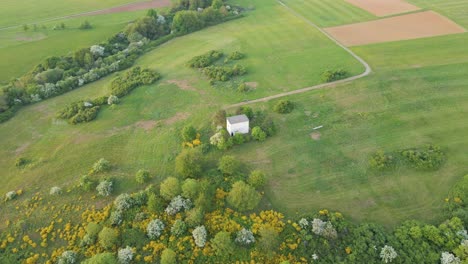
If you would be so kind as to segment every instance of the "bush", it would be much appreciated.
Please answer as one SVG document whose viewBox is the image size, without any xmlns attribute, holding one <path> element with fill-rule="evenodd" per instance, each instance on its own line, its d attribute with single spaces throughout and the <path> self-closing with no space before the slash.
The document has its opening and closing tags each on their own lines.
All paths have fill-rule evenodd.
<svg viewBox="0 0 468 264">
<path fill-rule="evenodd" d="M 109 220 L 110 225 L 114 226 L 118 226 L 118 225 L 122 224 L 123 220 L 123 212 L 120 210 L 115 210 L 110 214 L 109 218 L 108 222 Z"/>
<path fill-rule="evenodd" d="M 262 187 L 264 186 L 266 182 L 266 178 L 264 172 L 259 170 L 255 170 L 251 172 L 248 179 L 248 183 L 252 186 L 257 189 Z"/>
<path fill-rule="evenodd" d="M 267 136 L 265 132 L 258 126 L 257 126 L 253 128 L 251 133 L 253 138 L 258 141 L 263 141 L 265 140 Z"/>
<path fill-rule="evenodd" d="M 136 174 L 135 178 L 137 183 L 143 184 L 149 181 L 150 179 L 150 174 L 148 170 L 140 169 Z"/>
<path fill-rule="evenodd" d="M 128 246 L 127 247 L 119 249 L 118 252 L 118 258 L 119 264 L 130 264 L 133 258 L 134 253 L 132 248 Z"/>
<path fill-rule="evenodd" d="M 294 109 L 294 105 L 291 101 L 287 100 L 281 100 L 277 103 L 276 103 L 273 109 L 276 112 L 282 114 L 290 113 Z"/>
<path fill-rule="evenodd" d="M 21 157 L 19 158 L 15 161 L 15 165 L 17 168 L 21 168 L 25 166 L 29 163 L 29 160 L 25 158 Z"/>
<path fill-rule="evenodd" d="M 35 77 L 35 79 L 38 83 L 43 84 L 50 83 L 54 84 L 60 80 L 62 79 L 64 71 L 61 69 L 56 68 L 54 69 L 49 69 L 40 73 L 38 73 Z"/>
<path fill-rule="evenodd" d="M 185 149 L 176 157 L 175 162 L 175 169 L 176 173 L 186 178 L 190 178 L 189 177 L 193 178 L 197 177 L 201 174 L 202 170 L 202 155 L 200 151 L 196 149 Z"/>
<path fill-rule="evenodd" d="M 239 92 L 244 93 L 249 91 L 249 87 L 244 83 L 242 83 L 238 85 L 237 90 Z"/>
<path fill-rule="evenodd" d="M 211 65 L 223 56 L 223 52 L 215 50 L 212 50 L 202 55 L 193 57 L 188 63 L 188 66 L 192 68 L 204 68 Z"/>
<path fill-rule="evenodd" d="M 164 202 L 160 197 L 153 193 L 149 195 L 147 203 L 148 209 L 151 212 L 157 213 L 162 211 L 164 207 Z"/>
<path fill-rule="evenodd" d="M 193 208 L 187 212 L 185 221 L 190 227 L 194 227 L 202 223 L 204 215 L 204 214 L 203 210 L 199 207 L 194 207 L 196 208 Z"/>
<path fill-rule="evenodd" d="M 194 199 L 195 199 L 198 194 L 200 187 L 199 189 L 199 184 L 197 180 L 188 178 L 184 181 L 182 185 L 182 195 L 187 198 Z"/>
<path fill-rule="evenodd" d="M 231 239 L 231 235 L 229 232 L 223 231 L 219 231 L 214 237 L 211 241 L 211 245 L 214 251 L 215 255 L 223 259 L 229 259 L 235 252 L 235 245 Z"/>
<path fill-rule="evenodd" d="M 161 220 L 157 219 L 153 219 L 148 225 L 146 231 L 147 229 L 147 234 L 150 239 L 157 239 L 162 233 L 165 227 L 164 223 Z"/>
<path fill-rule="evenodd" d="M 89 122 L 93 120 L 97 117 L 98 112 L 100 108 L 99 106 L 95 106 L 91 103 L 82 101 L 79 101 L 72 103 L 57 113 L 57 117 L 63 119 L 68 119 L 69 123 L 76 124 L 85 122 Z"/>
<path fill-rule="evenodd" d="M 184 127 L 181 132 L 181 136 L 184 142 L 192 142 L 197 136 L 197 132 L 195 128 L 192 125 L 188 125 Z"/>
<path fill-rule="evenodd" d="M 109 171 L 111 167 L 110 162 L 107 160 L 103 158 L 100 158 L 99 160 L 94 163 L 92 168 L 91 170 L 91 174 L 95 174 Z"/>
<path fill-rule="evenodd" d="M 204 247 L 206 243 L 207 233 L 205 226 L 201 225 L 203 226 L 198 226 L 192 231 L 192 235 L 194 239 L 195 243 L 197 247 Z"/>
<path fill-rule="evenodd" d="M 185 222 L 179 219 L 176 219 L 172 227 L 171 228 L 171 234 L 177 237 L 181 237 L 187 230 L 187 226 Z"/>
<path fill-rule="evenodd" d="M 49 193 L 51 194 L 49 195 L 58 195 L 62 194 L 62 189 L 60 187 L 56 186 L 55 186 L 51 188 Z"/>
<path fill-rule="evenodd" d="M 234 156 L 228 155 L 224 155 L 219 161 L 218 165 L 218 169 L 225 175 L 232 175 L 239 172 L 240 167 L 240 163 Z"/>
<path fill-rule="evenodd" d="M 239 60 L 244 58 L 245 56 L 244 54 L 238 51 L 236 51 L 232 52 L 228 57 L 227 56 L 228 60 Z"/>
<path fill-rule="evenodd" d="M 176 13 L 173 19 L 172 26 L 172 30 L 177 33 L 182 34 L 187 34 L 191 32 L 193 32 L 200 29 L 204 27 L 204 21 L 203 21 L 201 16 L 198 12 L 194 11 L 187 11 L 183 10 Z"/>
<path fill-rule="evenodd" d="M 127 193 L 123 193 L 116 197 L 116 198 L 114 201 L 114 206 L 116 210 L 120 211 L 124 211 L 129 209 L 135 205 L 133 198 L 128 194 Z"/>
<path fill-rule="evenodd" d="M 81 263 L 83 264 L 116 264 L 118 263 L 115 257 L 112 253 L 99 253 L 101 254 L 97 254 L 86 260 Z"/>
<path fill-rule="evenodd" d="M 150 69 L 146 68 L 143 69 L 139 67 L 135 67 L 130 70 L 126 72 L 124 76 L 120 76 L 116 78 L 111 82 L 110 86 L 112 94 L 118 97 L 122 97 L 128 94 L 132 90 L 139 86 L 151 84 L 155 82 L 160 79 L 160 75 L 156 72 Z"/>
<path fill-rule="evenodd" d="M 114 95 L 110 95 L 107 100 L 107 104 L 110 105 L 117 104 L 119 103 L 119 99 L 118 97 Z"/>
<path fill-rule="evenodd" d="M 252 232 L 251 231 L 244 228 L 243 229 L 237 232 L 235 242 L 236 242 L 242 245 L 247 246 L 252 244 L 255 243 L 255 238 Z"/>
<path fill-rule="evenodd" d="M 329 70 L 325 71 L 322 75 L 322 80 L 325 82 L 331 82 L 343 79 L 347 77 L 348 73 L 344 70 L 340 70 Z"/>
<path fill-rule="evenodd" d="M 103 248 L 107 249 L 111 249 L 117 244 L 118 240 L 118 231 L 114 229 L 108 227 L 104 227 L 100 232 L 98 236 L 99 243 Z"/>
<path fill-rule="evenodd" d="M 169 201 L 170 200 L 175 197 L 181 193 L 181 189 L 179 180 L 177 178 L 173 177 L 167 177 L 160 185 L 160 194 L 164 199 Z"/>
<path fill-rule="evenodd" d="M 177 262 L 177 256 L 175 252 L 171 249 L 169 248 L 167 248 L 163 250 L 161 256 L 161 264 L 176 264 Z"/>
<path fill-rule="evenodd" d="M 84 23 L 83 21 L 79 27 L 79 29 L 84 30 L 92 29 L 92 26 L 89 21 L 85 20 Z"/>
<path fill-rule="evenodd" d="M 253 187 L 247 184 L 242 181 L 238 181 L 233 184 L 230 192 L 228 193 L 227 200 L 229 204 L 240 211 L 252 210 L 257 206 L 261 198 L 260 194 L 257 193 Z"/>
<path fill-rule="evenodd" d="M 405 150 L 401 152 L 402 156 L 414 167 L 420 169 L 424 169 L 435 170 L 439 168 L 443 163 L 445 159 L 445 156 L 440 147 L 432 145 L 429 145 L 422 149 L 417 149 Z"/>
<path fill-rule="evenodd" d="M 89 191 L 93 189 L 95 184 L 95 183 L 88 175 L 84 175 L 80 178 L 79 184 L 80 188 L 85 191 Z"/>
<path fill-rule="evenodd" d="M 374 169 L 381 170 L 387 169 L 392 167 L 396 164 L 395 163 L 393 156 L 389 154 L 387 154 L 382 151 L 377 151 L 379 152 L 374 153 L 370 159 L 369 162 L 370 167 Z"/>
<path fill-rule="evenodd" d="M 88 223 L 85 230 L 87 235 L 92 239 L 96 239 L 99 233 L 102 229 L 102 226 L 94 222 L 89 222 L 91 223 Z"/>
<path fill-rule="evenodd" d="M 189 200 L 191 199 L 185 199 L 181 196 L 179 195 L 173 198 L 168 206 L 165 211 L 167 215 L 174 215 L 182 210 L 188 210 L 191 208 L 192 204 L 193 203 Z"/>
<path fill-rule="evenodd" d="M 17 193 L 14 191 L 9 191 L 11 192 L 7 192 L 5 195 L 5 201 L 9 201 L 14 199 L 15 197 L 16 199 Z"/>
<path fill-rule="evenodd" d="M 77 253 L 73 251 L 69 250 L 65 251 L 64 251 L 58 259 L 58 260 L 57 264 L 72 264 L 77 263 Z"/>
<path fill-rule="evenodd" d="M 104 197 L 111 195 L 113 190 L 113 182 L 109 180 L 104 180 L 100 182 L 96 188 L 97 191 L 100 196 L 106 196 Z"/>
</svg>

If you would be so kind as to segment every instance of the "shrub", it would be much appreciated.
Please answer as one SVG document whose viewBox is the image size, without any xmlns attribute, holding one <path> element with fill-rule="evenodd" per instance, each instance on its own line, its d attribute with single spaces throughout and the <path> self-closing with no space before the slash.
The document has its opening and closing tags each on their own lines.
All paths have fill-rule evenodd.
<svg viewBox="0 0 468 264">
<path fill-rule="evenodd" d="M 17 168 L 21 168 L 25 166 L 29 163 L 29 160 L 25 158 L 21 157 L 19 158 L 15 161 L 15 165 Z"/>
<path fill-rule="evenodd" d="M 135 178 L 137 183 L 143 184 L 149 181 L 150 179 L 150 174 L 148 170 L 140 169 L 136 174 Z"/>
<path fill-rule="evenodd" d="M 273 110 L 278 113 L 283 114 L 290 113 L 294 109 L 294 105 L 291 101 L 287 100 L 280 100 L 279 102 L 275 104 Z"/>
<path fill-rule="evenodd" d="M 5 195 L 5 201 L 9 201 L 14 199 L 17 195 L 18 194 L 14 191 L 9 191 L 11 192 L 7 192 Z"/>
<path fill-rule="evenodd" d="M 255 243 L 255 238 L 252 232 L 253 231 L 251 231 L 244 228 L 237 232 L 235 242 L 236 242 L 242 245 L 247 246 L 252 244 Z"/>
<path fill-rule="evenodd" d="M 242 83 L 238 85 L 237 90 L 239 92 L 244 93 L 249 91 L 249 87 L 244 83 Z"/>
<path fill-rule="evenodd" d="M 203 213 L 204 213 L 202 209 L 200 207 L 197 207 L 193 208 L 187 212 L 185 221 L 190 227 L 194 227 L 202 223 L 204 215 Z"/>
<path fill-rule="evenodd" d="M 265 132 L 258 126 L 257 126 L 253 128 L 251 133 L 253 138 L 258 141 L 263 141 L 265 140 L 267 136 Z"/>
<path fill-rule="evenodd" d="M 415 149 L 402 151 L 402 156 L 414 167 L 420 169 L 430 169 L 434 170 L 439 168 L 443 163 L 445 159 L 445 156 L 439 146 L 429 145 L 422 149 Z"/>
<path fill-rule="evenodd" d="M 153 213 L 160 212 L 163 210 L 163 201 L 160 197 L 153 193 L 149 195 L 147 203 L 148 209 L 151 212 L 155 212 Z"/>
<path fill-rule="evenodd" d="M 103 158 L 101 158 L 96 162 L 95 162 L 91 170 L 91 174 L 95 174 L 104 172 L 109 171 L 111 167 L 110 162 Z"/>
<path fill-rule="evenodd" d="M 218 164 L 218 168 L 223 174 L 228 175 L 232 175 L 239 172 L 240 166 L 240 162 L 233 156 L 229 155 L 225 155 L 219 160 Z"/>
<path fill-rule="evenodd" d="M 181 132 L 181 136 L 184 142 L 192 142 L 197 136 L 197 132 L 195 128 L 192 125 L 188 125 L 184 127 Z"/>
<path fill-rule="evenodd" d="M 381 258 L 383 262 L 388 263 L 393 261 L 398 255 L 394 249 L 393 247 L 386 245 L 381 249 L 380 255 L 380 259 Z"/>
<path fill-rule="evenodd" d="M 86 229 L 86 233 L 90 238 L 95 239 L 96 239 L 99 233 L 102 229 L 102 226 L 94 222 L 91 222 L 87 224 Z"/>
<path fill-rule="evenodd" d="M 92 28 L 92 26 L 89 21 L 86 20 L 80 24 L 79 29 L 83 30 L 87 30 Z"/>
<path fill-rule="evenodd" d="M 133 258 L 134 253 L 132 248 L 128 246 L 127 247 L 119 249 L 118 252 L 118 258 L 119 264 L 130 264 Z"/>
<path fill-rule="evenodd" d="M 253 187 L 247 184 L 242 181 L 238 181 L 233 184 L 230 192 L 228 193 L 227 200 L 229 204 L 240 211 L 252 210 L 257 206 L 261 198 L 260 194 L 257 193 Z"/>
<path fill-rule="evenodd" d="M 182 195 L 187 198 L 193 199 L 196 198 L 197 195 L 199 190 L 199 184 L 197 180 L 188 178 L 184 181 L 182 185 Z"/>
<path fill-rule="evenodd" d="M 116 197 L 116 198 L 114 201 L 114 205 L 115 209 L 120 211 L 124 211 L 131 208 L 135 203 L 134 204 L 134 199 L 128 194 L 127 193 L 123 193 Z"/>
<path fill-rule="evenodd" d="M 200 29 L 204 27 L 204 21 L 203 21 L 201 16 L 198 12 L 194 11 L 187 11 L 183 10 L 176 13 L 173 19 L 172 26 L 172 30 L 175 32 L 182 34 L 186 34 Z"/>
<path fill-rule="evenodd" d="M 57 264 L 72 264 L 77 263 L 77 253 L 73 251 L 69 250 L 65 251 L 64 251 L 58 259 L 58 260 Z"/>
<path fill-rule="evenodd" d="M 64 71 L 61 69 L 56 68 L 54 69 L 49 69 L 40 73 L 39 73 L 34 77 L 37 82 L 41 84 L 45 84 L 47 83 L 54 84 L 60 80 L 62 79 Z M 46 97 L 50 97 L 50 95 L 49 95 Z"/>
<path fill-rule="evenodd" d="M 118 231 L 114 229 L 108 227 L 104 227 L 100 232 L 98 236 L 99 242 L 99 243 L 103 248 L 110 249 L 114 247 L 118 241 Z"/>
<path fill-rule="evenodd" d="M 123 212 L 120 210 L 115 210 L 110 214 L 109 219 L 109 221 L 110 225 L 115 226 L 116 226 L 120 225 L 123 221 Z"/>
<path fill-rule="evenodd" d="M 230 257 L 230 256 L 234 255 L 235 251 L 235 245 L 231 239 L 231 235 L 229 232 L 223 231 L 219 231 L 211 241 L 211 245 L 214 251 L 217 256 L 225 259 Z"/>
<path fill-rule="evenodd" d="M 177 262 L 177 256 L 175 252 L 171 249 L 169 248 L 167 248 L 163 250 L 161 256 L 161 264 L 176 264 Z"/>
<path fill-rule="evenodd" d="M 255 170 L 251 172 L 248 179 L 248 183 L 252 186 L 257 189 L 262 187 L 264 186 L 266 182 L 266 178 L 264 172 L 259 170 Z"/>
<path fill-rule="evenodd" d="M 177 173 L 185 178 L 189 178 L 189 177 L 193 178 L 197 177 L 201 174 L 202 170 L 202 165 L 201 167 L 202 159 L 202 155 L 200 151 L 196 149 L 185 149 L 176 157 L 175 164 L 175 169 Z"/>
<path fill-rule="evenodd" d="M 113 188 L 113 182 L 109 180 L 104 180 L 100 182 L 96 188 L 97 191 L 100 196 L 108 196 L 112 194 Z"/>
<path fill-rule="evenodd" d="M 160 185 L 160 195 L 166 200 L 170 200 L 181 193 L 181 189 L 179 180 L 177 178 L 173 177 L 167 177 Z"/>
<path fill-rule="evenodd" d="M 211 50 L 205 54 L 193 57 L 188 63 L 188 66 L 192 68 L 204 68 L 211 65 L 223 56 L 223 52 L 215 50 Z"/>
<path fill-rule="evenodd" d="M 168 206 L 165 211 L 168 215 L 174 215 L 182 210 L 188 210 L 191 208 L 192 204 L 193 203 L 189 200 L 191 199 L 185 199 L 181 196 L 179 195 L 173 198 Z"/>
<path fill-rule="evenodd" d="M 206 243 L 207 233 L 205 226 L 201 225 L 203 226 L 198 226 L 192 231 L 192 235 L 194 239 L 195 243 L 197 247 L 204 247 Z"/>
<path fill-rule="evenodd" d="M 86 260 L 81 263 L 83 264 L 116 264 L 118 263 L 114 255 L 111 253 L 105 252 L 107 253 L 103 253 L 97 254 Z"/>
<path fill-rule="evenodd" d="M 257 244 L 257 248 L 258 248 L 260 252 L 267 256 L 270 256 L 274 254 L 277 250 L 280 244 L 280 240 L 278 232 L 272 226 L 266 225 L 264 227 L 260 228 L 258 232 L 260 237 Z"/>
<path fill-rule="evenodd" d="M 239 60 L 244 58 L 245 56 L 244 54 L 238 51 L 235 51 L 231 53 L 228 57 L 229 60 Z"/>
<path fill-rule="evenodd" d="M 181 237 L 187 230 L 187 226 L 185 222 L 179 219 L 177 219 L 174 223 L 172 227 L 171 228 L 171 234 L 177 237 Z"/>
<path fill-rule="evenodd" d="M 99 57 L 103 56 L 104 55 L 105 47 L 103 47 L 99 45 L 94 45 L 90 47 L 90 51 L 94 56 Z"/>
<path fill-rule="evenodd" d="M 382 151 L 377 151 L 379 152 L 374 153 L 370 159 L 369 162 L 370 167 L 374 169 L 381 170 L 387 169 L 392 167 L 396 164 L 395 163 L 393 156 L 389 154 L 387 154 Z"/>
<path fill-rule="evenodd" d="M 49 193 L 51 194 L 49 195 L 58 195 L 62 194 L 62 189 L 60 187 L 56 186 L 55 186 L 51 188 Z"/>
<path fill-rule="evenodd" d="M 147 234 L 150 239 L 155 239 L 159 237 L 162 233 L 165 227 L 164 223 L 161 220 L 157 219 L 153 219 L 148 225 L 146 231 L 147 229 Z"/>
<path fill-rule="evenodd" d="M 107 104 L 110 105 L 117 104 L 119 103 L 119 99 L 118 97 L 114 95 L 110 95 L 107 100 Z"/>
<path fill-rule="evenodd" d="M 331 82 L 343 79 L 347 77 L 348 73 L 344 70 L 340 70 L 329 70 L 325 71 L 322 75 L 322 80 L 325 82 Z"/>
<path fill-rule="evenodd" d="M 87 175 L 83 175 L 80 179 L 79 184 L 80 188 L 81 188 L 85 191 L 89 191 L 93 189 L 95 184 L 95 182 Z"/>
<path fill-rule="evenodd" d="M 132 90 L 139 86 L 151 84 L 155 82 L 160 79 L 160 75 L 156 72 L 150 69 L 146 68 L 134 67 L 123 75 L 116 78 L 111 82 L 110 87 L 113 95 L 118 97 L 122 97 L 128 94 Z"/>
</svg>

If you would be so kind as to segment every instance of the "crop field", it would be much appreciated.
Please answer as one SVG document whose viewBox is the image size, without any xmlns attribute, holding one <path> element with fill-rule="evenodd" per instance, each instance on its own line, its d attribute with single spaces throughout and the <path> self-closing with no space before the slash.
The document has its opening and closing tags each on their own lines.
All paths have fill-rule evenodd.
<svg viewBox="0 0 468 264">
<path fill-rule="evenodd" d="M 465 27 L 468 27 L 468 13 L 466 12 L 466 8 L 468 4 L 468 0 L 451 0 L 447 1 L 443 0 L 410 0 L 408 1 L 422 8 L 430 9 L 440 13 L 450 18 L 459 24 Z"/>
</svg>

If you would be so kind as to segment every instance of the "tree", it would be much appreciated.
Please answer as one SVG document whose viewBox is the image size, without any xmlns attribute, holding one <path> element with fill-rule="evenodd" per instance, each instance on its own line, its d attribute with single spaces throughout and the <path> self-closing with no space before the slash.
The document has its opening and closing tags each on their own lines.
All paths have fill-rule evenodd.
<svg viewBox="0 0 468 264">
<path fill-rule="evenodd" d="M 159 219 L 153 219 L 148 225 L 146 231 L 147 229 L 147 234 L 150 239 L 155 239 L 159 237 L 162 233 L 165 227 L 164 223 Z"/>
<path fill-rule="evenodd" d="M 150 180 L 150 174 L 148 170 L 140 169 L 136 174 L 135 178 L 137 183 L 143 184 Z"/>
<path fill-rule="evenodd" d="M 183 34 L 186 34 L 200 29 L 204 27 L 204 23 L 197 11 L 186 11 L 185 10 L 177 12 L 173 19 L 172 28 L 175 32 Z"/>
<path fill-rule="evenodd" d="M 92 26 L 89 21 L 85 20 L 79 27 L 79 29 L 84 30 L 91 29 L 92 27 Z"/>
<path fill-rule="evenodd" d="M 201 167 L 202 159 L 202 155 L 200 151 L 196 149 L 185 149 L 176 157 L 175 164 L 175 169 L 178 174 L 186 178 L 193 178 L 197 177 L 201 174 L 202 170 L 202 165 Z"/>
<path fill-rule="evenodd" d="M 119 264 L 130 264 L 133 258 L 134 254 L 133 250 L 131 247 L 127 246 L 127 247 L 119 249 L 118 252 L 118 258 Z"/>
<path fill-rule="evenodd" d="M 198 247 L 204 247 L 206 243 L 207 233 L 205 226 L 201 225 L 203 226 L 198 226 L 192 231 L 192 235 L 194 239 L 195 243 Z"/>
<path fill-rule="evenodd" d="M 100 232 L 98 236 L 100 245 L 105 248 L 108 249 L 109 249 L 113 248 L 116 244 L 118 240 L 118 231 L 114 229 L 108 227 L 104 227 Z"/>
<path fill-rule="evenodd" d="M 177 262 L 176 254 L 172 249 L 168 248 L 167 248 L 163 250 L 161 256 L 161 264 L 176 264 Z"/>
<path fill-rule="evenodd" d="M 157 195 L 153 193 L 151 193 L 148 198 L 147 204 L 148 208 L 151 212 L 157 213 L 158 212 L 162 212 L 164 208 L 164 201 Z"/>
<path fill-rule="evenodd" d="M 109 180 L 105 179 L 106 180 L 101 181 L 96 188 L 97 191 L 100 196 L 104 196 L 105 197 L 111 195 L 113 190 L 113 182 Z"/>
<path fill-rule="evenodd" d="M 294 109 L 294 105 L 291 101 L 287 100 L 281 100 L 277 103 L 276 103 L 273 109 L 276 112 L 282 114 L 290 113 Z"/>
<path fill-rule="evenodd" d="M 231 235 L 229 232 L 221 231 L 220 233 L 219 231 L 211 241 L 211 245 L 216 255 L 222 259 L 228 260 L 232 256 L 234 255 L 235 251 L 235 245 L 233 241 L 231 239 Z"/>
<path fill-rule="evenodd" d="M 396 252 L 393 247 L 386 245 L 381 249 L 380 255 L 380 259 L 381 258 L 383 262 L 387 263 L 391 262 L 398 256 Z"/>
<path fill-rule="evenodd" d="M 260 170 L 255 170 L 251 172 L 248 179 L 248 183 L 252 186 L 257 189 L 262 187 L 264 186 L 266 182 L 266 178 L 264 172 Z"/>
<path fill-rule="evenodd" d="M 253 128 L 251 133 L 253 138 L 258 141 L 263 141 L 265 140 L 267 136 L 265 132 L 258 126 L 257 126 Z"/>
<path fill-rule="evenodd" d="M 179 180 L 177 178 L 173 177 L 168 177 L 161 183 L 160 188 L 160 194 L 164 199 L 169 201 L 170 200 L 181 193 L 181 189 Z"/>
<path fill-rule="evenodd" d="M 111 253 L 105 252 L 107 253 L 102 253 L 95 255 L 92 257 L 82 262 L 82 264 L 116 264 L 118 263 L 117 260 L 113 254 Z"/>
<path fill-rule="evenodd" d="M 237 173 L 240 168 L 240 162 L 233 156 L 229 155 L 225 155 L 220 159 L 218 164 L 218 168 L 223 174 L 228 175 L 232 175 L 236 173 Z"/>
<path fill-rule="evenodd" d="M 195 199 L 198 193 L 199 189 L 199 184 L 197 180 L 193 179 L 187 179 L 183 182 L 182 187 L 182 194 L 184 197 L 192 199 L 192 200 Z"/>
<path fill-rule="evenodd" d="M 223 5 L 223 1 L 221 0 L 213 0 L 212 5 L 213 8 L 216 9 L 220 9 Z"/>
<path fill-rule="evenodd" d="M 230 205 L 241 211 L 251 210 L 255 208 L 258 204 L 261 198 L 260 194 L 257 193 L 253 187 L 249 185 L 242 181 L 238 181 L 232 185 L 232 188 L 227 197 L 227 200 Z"/>
<path fill-rule="evenodd" d="M 258 241 L 257 246 L 260 252 L 267 256 L 273 256 L 277 250 L 280 244 L 280 241 L 278 232 L 273 227 L 266 225 L 265 226 L 259 229 L 258 234 L 259 232 L 259 237 Z"/>
<path fill-rule="evenodd" d="M 196 137 L 197 136 L 197 132 L 195 128 L 191 125 L 188 125 L 184 127 L 181 132 L 181 136 L 184 142 L 189 142 L 193 141 Z"/>
</svg>

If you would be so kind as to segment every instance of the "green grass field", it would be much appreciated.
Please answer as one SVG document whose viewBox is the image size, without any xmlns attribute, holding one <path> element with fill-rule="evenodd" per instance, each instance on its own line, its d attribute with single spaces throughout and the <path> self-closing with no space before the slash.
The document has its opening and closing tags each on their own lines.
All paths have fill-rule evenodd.
<svg viewBox="0 0 468 264">
<path fill-rule="evenodd" d="M 141 2 L 144 0 L 103 0 L 99 1 L 89 0 L 71 0 L 67 1 L 53 0 L 42 0 L 39 2 L 35 0 L 26 0 L 22 1 L 8 0 L 3 0 L 0 4 L 0 29 L 6 27 L 27 24 L 39 23 L 43 20 L 47 20 L 53 18 L 61 17 L 74 14 L 102 9 L 135 2 Z"/>
<path fill-rule="evenodd" d="M 427 8 L 433 10 L 442 14 L 450 18 L 464 27 L 468 27 L 468 12 L 465 11 L 468 5 L 468 0 L 407 0 L 410 2 L 422 8 Z"/>
<path fill-rule="evenodd" d="M 441 219 L 441 206 L 449 188 L 466 173 L 467 148 L 466 129 L 468 66 L 468 50 L 464 48 L 468 34 L 356 47 L 352 49 L 369 62 L 376 72 L 370 76 L 346 85 L 288 97 L 297 104 L 294 112 L 288 115 L 273 115 L 280 130 L 277 135 L 263 143 L 250 143 L 227 151 L 245 161 L 247 167 L 264 169 L 269 176 L 265 205 L 292 214 L 325 208 L 339 210 L 356 221 L 372 221 L 392 226 L 406 219 L 416 219 L 432 222 Z M 173 174 L 173 160 L 182 147 L 176 134 L 184 124 L 193 124 L 199 128 L 208 128 L 212 114 L 222 106 L 305 87 L 320 83 L 320 75 L 324 70 L 343 68 L 353 75 L 361 73 L 364 68 L 348 54 L 329 40 L 318 31 L 274 1 L 260 0 L 253 2 L 242 1 L 239 5 L 256 7 L 247 16 L 170 41 L 140 58 L 136 64 L 156 69 L 164 78 L 154 85 L 137 88 L 116 107 L 104 109 L 94 122 L 73 126 L 54 118 L 56 112 L 70 102 L 107 94 L 111 76 L 66 94 L 22 109 L 13 119 L 0 125 L 0 163 L 2 182 L 0 193 L 23 188 L 27 197 L 37 190 L 48 191 L 51 186 L 71 186 L 99 158 L 104 157 L 116 165 L 110 175 L 120 179 L 116 193 L 135 190 L 134 175 L 139 168 L 149 168 L 156 176 L 156 181 Z M 243 95 L 227 87 L 212 88 L 201 74 L 185 65 L 190 58 L 214 48 L 229 52 L 239 50 L 247 55 L 241 62 L 249 70 L 243 81 L 258 83 L 257 88 Z M 391 151 L 427 143 L 439 144 L 447 153 L 447 163 L 438 172 L 422 172 L 409 169 L 401 169 L 380 175 L 367 171 L 368 155 L 380 149 Z M 309 5 L 303 15 L 322 26 L 330 26 L 333 19 L 338 24 L 373 19 L 368 13 L 349 8 L 340 0 L 327 19 L 321 5 Z M 13 165 L 19 156 L 33 160 L 26 169 L 18 169 Z M 311 139 L 312 127 L 322 125 L 320 141 Z M 193 87 L 182 89 L 167 80 L 187 81 Z M 274 101 L 252 107 L 271 109 Z M 147 130 L 148 120 L 157 121 L 153 129 Z M 202 137 L 206 142 L 209 135 L 205 132 Z"/>
</svg>

